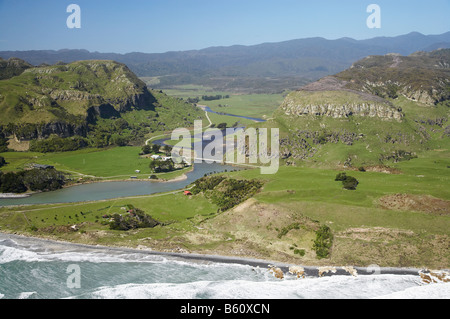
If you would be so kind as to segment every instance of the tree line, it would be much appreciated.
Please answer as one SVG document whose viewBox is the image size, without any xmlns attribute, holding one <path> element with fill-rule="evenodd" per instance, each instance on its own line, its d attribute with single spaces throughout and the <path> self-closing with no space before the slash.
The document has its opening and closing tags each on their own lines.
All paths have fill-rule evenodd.
<svg viewBox="0 0 450 319">
<path fill-rule="evenodd" d="M 31 170 L 25 170 L 17 172 L 10 172 L 4 173 L 0 170 L 0 193 L 13 193 L 17 194 L 24 193 L 28 191 L 53 191 L 62 188 L 66 183 L 64 174 L 54 169 L 33 169 Z"/>
</svg>

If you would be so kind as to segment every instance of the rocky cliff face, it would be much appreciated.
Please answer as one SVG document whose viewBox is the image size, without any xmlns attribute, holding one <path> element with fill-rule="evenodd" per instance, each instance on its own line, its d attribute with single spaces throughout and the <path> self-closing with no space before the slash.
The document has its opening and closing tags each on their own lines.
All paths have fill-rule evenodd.
<svg viewBox="0 0 450 319">
<path fill-rule="evenodd" d="M 450 99 L 450 49 L 439 50 L 428 53 L 420 52 L 407 56 L 401 56 L 397 54 L 390 54 L 383 56 L 370 56 L 353 64 L 351 68 L 335 75 L 336 79 L 345 82 L 345 88 L 367 93 L 380 97 L 394 99 L 399 96 L 403 96 L 412 101 L 419 102 L 420 105 L 431 106 L 443 101 Z"/>
<path fill-rule="evenodd" d="M 388 120 L 394 120 L 401 121 L 403 117 L 403 113 L 400 110 L 388 105 L 375 102 L 355 102 L 349 101 L 339 104 L 329 100 L 325 100 L 321 103 L 305 103 L 299 102 L 297 98 L 292 95 L 301 95 L 301 92 L 295 92 L 286 98 L 281 107 L 285 115 L 290 116 L 304 116 L 308 115 L 319 116 L 325 116 L 335 118 L 347 118 L 351 116 L 358 116 L 383 119 Z"/>
<path fill-rule="evenodd" d="M 24 70 L 34 67 L 25 61 L 17 58 L 11 58 L 7 60 L 0 58 L 0 80 L 7 79 L 8 79 L 14 76 L 20 75 Z"/>
</svg>

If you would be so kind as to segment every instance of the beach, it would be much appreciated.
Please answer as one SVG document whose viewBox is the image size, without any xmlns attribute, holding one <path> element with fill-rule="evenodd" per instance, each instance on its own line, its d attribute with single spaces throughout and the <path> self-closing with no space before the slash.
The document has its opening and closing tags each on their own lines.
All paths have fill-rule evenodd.
<svg viewBox="0 0 450 319">
<path fill-rule="evenodd" d="M 370 275 L 362 269 L 356 269 L 358 273 L 354 276 L 341 269 L 324 273 L 322 277 L 318 276 L 319 267 L 305 267 L 305 277 L 289 273 L 292 265 L 263 260 L 257 260 L 219 256 L 167 253 L 118 247 L 91 246 L 25 237 L 0 233 L 0 268 L 4 276 L 0 277 L 0 298 L 7 299 L 171 299 L 193 300 L 200 299 L 337 299 L 409 298 L 442 299 L 448 298 L 450 291 L 450 285 L 446 283 L 425 284 L 415 269 L 381 269 L 381 272 Z M 72 274 L 71 269 L 78 269 L 82 277 L 78 289 L 66 285 Z M 274 267 L 278 267 L 285 274 L 282 279 L 275 276 Z"/>
</svg>

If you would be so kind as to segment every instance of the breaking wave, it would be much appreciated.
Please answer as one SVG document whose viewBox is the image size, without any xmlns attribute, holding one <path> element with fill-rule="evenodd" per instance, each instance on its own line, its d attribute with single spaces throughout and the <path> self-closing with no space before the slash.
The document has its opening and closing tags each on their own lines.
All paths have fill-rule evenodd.
<svg viewBox="0 0 450 319">
<path fill-rule="evenodd" d="M 318 299 L 419 298 L 446 299 L 450 297 L 450 283 L 425 284 L 419 275 L 387 275 L 349 276 L 309 277 L 297 279 L 295 275 L 287 275 L 282 280 L 275 278 L 269 269 L 237 264 L 229 264 L 175 259 L 167 256 L 149 254 L 144 252 L 103 248 L 90 248 L 83 246 L 42 242 L 26 238 L 12 239 L 0 234 L 0 298 L 13 299 L 44 299 L 64 298 L 87 299 Z M 67 269 L 70 264 L 78 264 L 81 274 L 80 289 L 69 289 L 66 283 L 69 275 Z"/>
</svg>

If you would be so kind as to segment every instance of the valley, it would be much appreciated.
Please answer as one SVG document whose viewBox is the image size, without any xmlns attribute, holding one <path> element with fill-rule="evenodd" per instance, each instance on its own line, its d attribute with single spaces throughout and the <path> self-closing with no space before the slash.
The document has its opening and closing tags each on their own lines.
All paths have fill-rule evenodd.
<svg viewBox="0 0 450 319">
<path fill-rule="evenodd" d="M 104 92 L 98 103 L 85 95 L 76 96 L 88 104 L 75 111 L 74 106 L 59 95 L 54 99 L 61 108 L 84 121 L 89 121 L 88 107 L 92 103 L 102 104 L 108 100 L 111 117 L 98 108 L 91 126 L 83 136 L 90 147 L 64 152 L 1 152 L 7 163 L 3 172 L 19 170 L 34 162 L 50 165 L 76 179 L 94 180 L 128 179 L 132 176 L 149 179 L 149 159 L 139 156 L 140 147 L 148 140 L 168 133 L 177 126 L 190 128 L 194 119 L 202 119 L 207 124 L 205 112 L 185 100 L 206 95 L 230 95 L 225 99 L 198 102 L 217 112 L 265 119 L 260 122 L 218 114 L 208 113 L 213 124 L 241 125 L 258 128 L 280 128 L 280 167 L 277 175 L 261 175 L 258 169 L 211 171 L 211 189 L 189 195 L 183 192 L 191 190 L 199 181 L 190 181 L 176 190 L 68 204 L 55 203 L 0 207 L 0 230 L 4 232 L 87 244 L 148 249 L 164 252 L 177 252 L 261 259 L 303 265 L 335 266 L 350 265 L 365 267 L 374 263 L 382 267 L 448 268 L 450 257 L 449 244 L 450 208 L 450 153 L 448 92 L 449 84 L 448 68 L 449 50 L 440 50 L 432 53 L 402 57 L 389 55 L 360 60 L 347 70 L 282 94 L 253 94 L 231 93 L 204 86 L 178 86 L 166 91 L 147 90 L 145 95 L 152 99 L 152 110 L 146 104 L 140 105 L 139 98 L 123 99 L 110 97 Z M 123 213 L 124 207 L 137 207 L 160 223 L 154 227 L 124 231 L 111 228 L 106 216 Z M 104 129 L 114 124 L 120 127 L 119 119 L 126 121 L 118 136 L 128 136 L 134 127 L 155 119 L 165 125 L 150 126 L 138 137 L 127 140 L 127 146 L 90 144 L 92 132 L 110 136 Z M 254 181 L 262 182 L 261 187 L 230 208 L 222 211 L 223 195 L 246 189 Z M 355 190 L 345 190 L 335 177 L 343 172 L 358 180 Z M 0 81 L 0 87 L 21 87 L 21 81 L 33 81 L 19 75 L 12 78 L 12 84 Z M 161 174 L 158 178 L 168 180 L 188 174 L 188 169 L 177 172 Z M 2 102 L 13 100 L 22 101 L 18 89 L 12 89 Z M 41 105 L 44 120 L 50 117 L 52 104 L 50 100 Z M 24 106 L 20 123 L 32 114 Z M 140 80 L 136 80 L 133 90 L 146 88 Z M 37 95 L 25 104 L 36 108 Z M 45 137 L 38 128 L 29 137 Z M 18 136 L 20 131 L 10 127 L 6 132 Z M 410 78 L 419 71 L 422 77 Z M 223 176 L 215 183 L 213 178 Z"/>
</svg>

